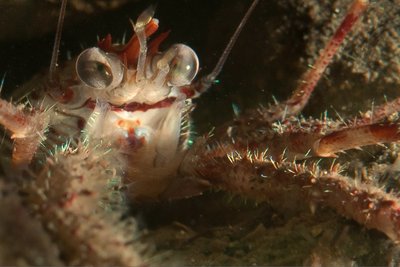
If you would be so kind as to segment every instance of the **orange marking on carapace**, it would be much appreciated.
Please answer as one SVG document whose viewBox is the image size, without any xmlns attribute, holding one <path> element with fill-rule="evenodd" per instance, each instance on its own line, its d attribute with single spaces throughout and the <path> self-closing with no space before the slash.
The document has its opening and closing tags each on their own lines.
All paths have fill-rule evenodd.
<svg viewBox="0 0 400 267">
<path fill-rule="evenodd" d="M 118 120 L 117 123 L 117 125 L 121 127 L 122 128 L 124 128 L 125 124 L 125 121 L 121 119 L 122 120 Z"/>
<path fill-rule="evenodd" d="M 63 92 L 59 100 L 60 103 L 64 104 L 69 102 L 73 99 L 74 95 L 74 91 L 69 87 L 67 87 Z"/>
<path fill-rule="evenodd" d="M 146 141 L 144 137 L 143 136 L 137 137 L 135 133 L 135 128 L 130 128 L 127 130 L 128 134 L 127 138 L 125 140 L 128 144 L 131 149 L 138 149 L 144 145 Z"/>
<path fill-rule="evenodd" d="M 148 50 L 149 52 L 147 53 L 151 56 L 154 55 L 159 51 L 159 47 L 162 42 L 167 38 L 170 33 L 170 30 L 166 32 L 164 32 L 160 34 L 149 43 Z"/>
<path fill-rule="evenodd" d="M 71 193 L 69 197 L 68 195 L 68 197 L 62 204 L 61 202 L 61 207 L 66 208 L 71 207 L 72 203 L 76 200 L 77 196 L 77 193 L 72 193 L 72 195 Z"/>
<path fill-rule="evenodd" d="M 136 34 L 133 35 L 127 44 L 123 45 L 116 45 L 112 44 L 112 38 L 109 33 L 105 38 L 98 42 L 98 47 L 106 52 L 114 53 L 118 55 L 122 61 L 126 60 L 127 65 L 129 66 L 137 64 L 137 60 L 139 55 L 140 44 Z M 158 30 L 158 23 L 153 19 L 146 25 L 145 32 L 146 36 L 149 37 Z"/>
<path fill-rule="evenodd" d="M 164 99 L 152 104 L 141 103 L 133 102 L 121 105 L 118 106 L 111 103 L 108 104 L 111 106 L 111 111 L 117 111 L 115 112 L 124 111 L 132 112 L 139 111 L 146 112 L 147 110 L 159 108 L 164 108 L 169 107 L 175 102 L 176 98 L 177 97 L 168 97 Z M 84 106 L 88 108 L 93 109 L 96 107 L 96 101 L 90 98 L 85 102 Z"/>
<path fill-rule="evenodd" d="M 183 87 L 180 89 L 183 94 L 185 94 L 187 98 L 190 98 L 194 96 L 195 95 L 195 91 L 190 87 L 189 86 L 187 87 Z"/>
<path fill-rule="evenodd" d="M 15 114 L 13 117 L 14 121 L 20 125 L 25 125 L 27 122 L 27 117 L 23 114 Z"/>
<path fill-rule="evenodd" d="M 132 133 L 136 127 L 140 126 L 140 120 L 129 120 L 119 119 L 118 121 L 117 119 L 116 125 L 121 128 L 127 131 L 129 132 L 127 133 Z"/>
</svg>

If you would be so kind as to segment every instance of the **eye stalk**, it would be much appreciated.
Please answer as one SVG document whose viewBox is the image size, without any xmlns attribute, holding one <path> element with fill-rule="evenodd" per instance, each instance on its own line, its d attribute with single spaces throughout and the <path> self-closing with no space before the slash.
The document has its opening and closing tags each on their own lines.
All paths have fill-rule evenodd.
<svg viewBox="0 0 400 267">
<path fill-rule="evenodd" d="M 76 72 L 80 80 L 86 85 L 95 89 L 102 90 L 109 90 L 114 88 L 120 85 L 124 77 L 125 69 L 123 64 L 117 55 L 105 52 L 98 48 L 94 47 L 84 50 L 78 57 L 76 63 Z"/>
<path fill-rule="evenodd" d="M 175 86 L 182 86 L 190 84 L 197 74 L 199 67 L 199 61 L 197 56 L 195 52 L 190 47 L 183 44 L 176 44 L 170 49 L 176 49 L 176 55 L 173 60 L 170 66 L 169 83 Z"/>
<path fill-rule="evenodd" d="M 169 49 L 161 55 L 153 58 L 152 68 L 155 73 L 157 73 L 154 83 L 160 85 L 165 83 L 163 82 L 168 82 L 169 85 L 176 86 L 182 86 L 190 84 L 197 74 L 199 67 L 199 62 L 198 58 L 196 54 L 191 48 L 186 45 L 182 44 L 175 44 Z"/>
</svg>

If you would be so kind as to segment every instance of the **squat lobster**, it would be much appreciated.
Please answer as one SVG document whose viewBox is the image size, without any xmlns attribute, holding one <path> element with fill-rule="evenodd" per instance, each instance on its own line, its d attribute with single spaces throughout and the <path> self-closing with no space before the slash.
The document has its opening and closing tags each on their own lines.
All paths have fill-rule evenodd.
<svg viewBox="0 0 400 267">
<path fill-rule="evenodd" d="M 193 108 L 191 100 L 209 88 L 219 73 L 234 42 L 257 1 L 253 2 L 220 61 L 210 75 L 193 83 L 198 70 L 198 59 L 193 50 L 182 43 L 175 45 L 163 53 L 158 53 L 158 46 L 169 34 L 161 34 L 147 45 L 147 38 L 157 30 L 158 21 L 153 18 L 154 9 L 150 8 L 143 12 L 133 26 L 135 34 L 126 45 L 113 45 L 110 35 L 98 43 L 98 47 L 84 50 L 75 61 L 58 70 L 53 62 L 47 82 L 28 97 L 33 110 L 0 99 L 0 123 L 11 132 L 14 140 L 12 162 L 15 169 L 23 169 L 30 164 L 34 170 L 31 184 L 22 186 L 33 208 L 41 217 L 43 224 L 51 222 L 49 230 L 60 242 L 69 263 L 88 264 L 105 263 L 136 266 L 140 260 L 123 252 L 114 254 L 98 246 L 91 226 L 110 230 L 110 237 L 120 249 L 129 247 L 130 239 L 117 229 L 111 230 L 116 219 L 105 216 L 94 203 L 102 202 L 107 206 L 119 205 L 113 196 L 98 193 L 105 186 L 114 194 L 125 187 L 127 196 L 136 201 L 189 197 L 200 193 L 209 188 L 219 188 L 263 201 L 278 202 L 284 192 L 306 199 L 312 206 L 320 203 L 326 205 L 368 227 L 378 229 L 395 241 L 400 239 L 400 204 L 396 197 L 372 185 L 361 184 L 340 174 L 342 167 L 337 164 L 325 171 L 316 164 L 309 166 L 299 161 L 312 157 L 334 157 L 338 152 L 366 145 L 400 140 L 398 120 L 388 118 L 399 110 L 400 100 L 396 99 L 349 121 L 302 119 L 296 117 L 304 107 L 317 83 L 348 32 L 368 6 L 367 0 L 355 0 L 344 20 L 314 65 L 304 76 L 300 85 L 287 101 L 267 108 L 260 108 L 236 117 L 233 124 L 217 129 L 215 135 L 200 138 L 190 145 L 189 115 Z M 43 156 L 38 153 L 40 144 L 51 151 L 50 155 Z M 80 249 L 73 248 L 80 243 L 89 253 L 84 257 Z M 94 219 L 90 217 L 93 209 L 99 212 Z M 88 227 L 81 226 L 89 217 Z"/>
</svg>

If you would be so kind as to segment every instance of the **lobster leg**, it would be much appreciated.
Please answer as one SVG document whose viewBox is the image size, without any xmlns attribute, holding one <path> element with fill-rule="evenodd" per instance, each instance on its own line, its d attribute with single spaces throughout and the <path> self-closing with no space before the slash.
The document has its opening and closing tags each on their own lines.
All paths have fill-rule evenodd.
<svg viewBox="0 0 400 267">
<path fill-rule="evenodd" d="M 233 154 L 227 151 L 225 146 L 225 156 L 216 156 L 209 152 L 205 161 L 197 162 L 192 162 L 193 170 L 199 177 L 206 178 L 213 187 L 260 201 L 267 201 L 278 210 L 289 210 L 298 209 L 301 204 L 309 205 L 312 211 L 318 205 L 326 206 L 335 210 L 341 215 L 354 220 L 368 228 L 376 229 L 384 233 L 394 241 L 400 241 L 400 203 L 396 197 L 373 185 L 356 183 L 358 181 L 340 175 L 340 165 L 333 165 L 330 170 L 321 170 L 315 163 L 311 168 L 292 162 L 282 161 L 278 162 L 268 159 L 262 154 L 234 150 Z M 299 204 L 300 199 L 304 200 Z"/>
<path fill-rule="evenodd" d="M 4 100 L 0 99 L 0 124 L 12 133 L 11 138 L 14 139 L 14 145 L 12 158 L 13 164 L 20 165 L 29 164 L 35 153 L 39 145 L 44 139 L 44 133 L 47 128 L 49 121 L 49 116 L 47 112 L 30 112 L 24 111 L 22 106 L 16 106 Z"/>
<path fill-rule="evenodd" d="M 400 121 L 385 121 L 366 124 L 366 121 L 356 120 L 347 122 L 341 121 L 334 121 L 328 119 L 324 121 L 309 119 L 311 120 L 288 120 L 283 123 L 277 123 L 270 129 L 264 132 L 260 129 L 257 133 L 258 126 L 266 122 L 263 120 L 255 121 L 242 120 L 235 130 L 234 135 L 228 131 L 222 132 L 225 143 L 231 143 L 236 150 L 247 149 L 268 149 L 268 154 L 272 159 L 277 160 L 284 158 L 290 160 L 303 159 L 311 156 L 322 157 L 336 157 L 335 153 L 368 145 L 395 142 L 400 140 Z M 252 140 L 251 134 L 255 135 Z M 207 142 L 212 143 L 214 139 Z M 245 129 L 246 125 L 250 129 Z M 244 124 L 248 121 L 248 125 Z"/>
<path fill-rule="evenodd" d="M 315 63 L 305 74 L 301 80 L 299 86 L 293 93 L 291 97 L 284 102 L 270 107 L 264 113 L 269 115 L 266 119 L 270 122 L 281 120 L 287 117 L 299 114 L 307 103 L 310 96 L 325 70 L 332 60 L 333 57 L 342 43 L 344 39 L 351 29 L 361 16 L 368 6 L 368 0 L 355 0 L 341 24 L 332 37 Z"/>
<path fill-rule="evenodd" d="M 299 208 L 298 199 L 304 199 L 304 204 L 309 206 L 313 211 L 318 204 L 332 208 L 345 217 L 351 218 L 366 227 L 376 229 L 384 233 L 394 241 L 400 241 L 400 203 L 395 196 L 371 184 L 361 184 L 354 180 L 340 174 L 343 169 L 339 164 L 334 165 L 328 170 L 322 169 L 315 163 L 308 167 L 304 163 L 300 164 L 283 159 L 273 160 L 267 150 L 260 152 L 256 150 L 239 149 L 233 144 L 220 144 L 213 147 L 203 145 L 207 142 L 203 139 L 192 150 L 183 163 L 181 170 L 187 176 L 196 176 L 209 182 L 211 187 L 247 197 L 261 202 L 266 201 L 276 208 L 287 211 Z M 387 131 L 394 135 L 385 135 L 381 138 L 374 138 L 378 140 L 400 138 L 397 132 L 398 125 L 382 125 L 381 128 L 374 126 L 370 129 L 371 135 Z M 345 135 L 349 133 L 347 129 L 339 132 Z M 332 139 L 333 135 L 327 135 L 325 140 Z M 358 131 L 363 131 L 367 128 L 362 128 Z"/>
<path fill-rule="evenodd" d="M 375 124 L 367 125 L 340 130 L 326 135 L 318 140 L 314 145 L 314 155 L 322 157 L 327 157 L 334 156 L 334 153 L 350 149 L 372 144 L 394 142 L 400 140 L 399 123 L 392 123 L 380 124 Z"/>
<path fill-rule="evenodd" d="M 234 193 L 260 201 L 268 201 L 275 207 L 286 210 L 297 206 L 296 202 L 300 199 L 306 199 L 308 204 L 312 207 L 319 203 L 332 208 L 342 215 L 353 219 L 369 228 L 377 229 L 396 241 L 400 240 L 400 203 L 396 197 L 380 188 L 370 184 L 358 184 L 356 180 L 340 175 L 341 165 L 334 165 L 328 170 L 322 170 L 316 163 L 308 167 L 304 164 L 298 164 L 295 159 L 300 155 L 324 157 L 332 157 L 338 152 L 362 146 L 400 140 L 399 121 L 360 125 L 355 125 L 327 130 L 325 134 L 320 130 L 312 132 L 307 130 L 294 132 L 287 131 L 277 135 L 268 141 L 260 142 L 257 147 L 249 147 L 235 141 L 210 145 L 206 139 L 201 139 L 187 155 L 181 167 L 181 171 L 186 176 L 196 176 L 209 183 L 211 187 Z"/>
<path fill-rule="evenodd" d="M 391 116 L 392 115 L 397 113 L 400 109 L 400 97 L 397 98 L 389 102 L 383 104 L 379 106 L 374 109 L 364 113 L 361 118 L 358 118 L 354 121 L 359 125 L 364 125 L 368 124 L 375 123 L 385 120 Z"/>
<path fill-rule="evenodd" d="M 54 154 L 46 160 L 41 171 L 36 174 L 32 172 L 24 177 L 29 177 L 30 181 L 24 189 L 26 202 L 45 228 L 47 233 L 58 243 L 57 248 L 66 265 L 85 265 L 98 266 L 104 264 L 114 266 L 149 266 L 149 262 L 141 256 L 142 247 L 136 239 L 136 225 L 132 219 L 121 219 L 125 208 L 124 198 L 121 191 L 122 183 L 122 169 L 118 164 L 122 159 L 116 150 L 112 151 L 101 145 L 94 146 L 88 142 L 77 147 L 64 146 L 56 150 Z M 104 243 L 99 240 L 109 240 Z"/>
</svg>

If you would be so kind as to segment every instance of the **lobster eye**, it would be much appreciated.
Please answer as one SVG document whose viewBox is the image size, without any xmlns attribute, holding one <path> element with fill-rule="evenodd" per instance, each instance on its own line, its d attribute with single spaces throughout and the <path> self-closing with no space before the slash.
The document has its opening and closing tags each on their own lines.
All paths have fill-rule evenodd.
<svg viewBox="0 0 400 267">
<path fill-rule="evenodd" d="M 121 83 L 124 76 L 124 66 L 120 60 L 117 55 L 106 53 L 99 49 L 94 47 L 84 50 L 78 57 L 76 63 L 76 71 L 79 78 L 84 84 L 90 87 L 101 90 L 106 89 L 112 89 L 116 87 Z"/>
<path fill-rule="evenodd" d="M 189 47 L 183 44 L 175 44 L 171 49 L 176 49 L 176 55 L 174 59 L 171 64 L 171 70 L 169 76 L 169 84 L 176 86 L 181 86 L 190 84 L 195 77 L 198 71 L 199 67 L 199 61 L 197 56 L 195 52 Z"/>
</svg>

